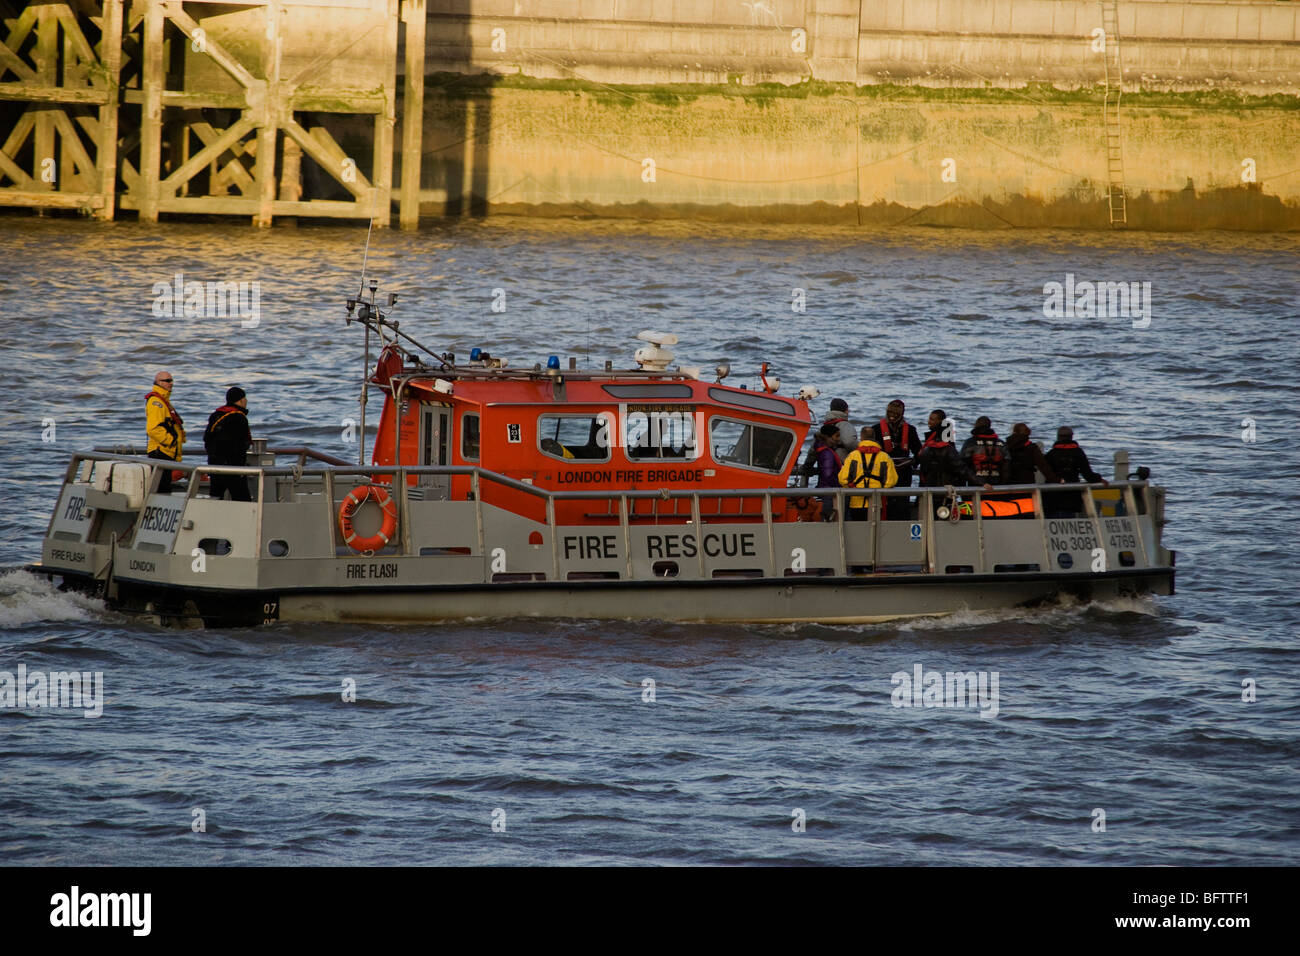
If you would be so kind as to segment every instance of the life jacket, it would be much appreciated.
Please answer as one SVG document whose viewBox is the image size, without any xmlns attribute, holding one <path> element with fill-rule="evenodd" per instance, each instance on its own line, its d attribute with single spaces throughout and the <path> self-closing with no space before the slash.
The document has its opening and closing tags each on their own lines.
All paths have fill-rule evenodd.
<svg viewBox="0 0 1300 956">
<path fill-rule="evenodd" d="M 881 434 L 881 448 L 893 458 L 894 446 L 887 418 L 880 418 L 879 427 Z M 910 448 L 911 443 L 908 432 L 910 428 L 915 433 L 910 424 L 903 420 L 900 424 L 900 441 L 902 453 L 907 453 Z"/>
<path fill-rule="evenodd" d="M 946 447 L 953 447 L 953 443 L 939 440 L 928 435 L 922 446 L 922 450 L 929 449 L 940 449 Z"/>
<path fill-rule="evenodd" d="M 1010 517 L 1022 515 L 1030 515 L 1034 514 L 1033 497 L 1017 499 L 997 499 L 993 500 L 981 499 L 980 516 L 986 518 L 1003 517 Z M 958 511 L 964 516 L 973 516 L 974 512 L 973 502 L 962 502 L 958 507 Z"/>
<path fill-rule="evenodd" d="M 1052 446 L 1052 450 L 1071 450 L 1078 449 L 1079 445 L 1075 442 L 1071 441 L 1066 443 L 1058 442 Z"/>
<path fill-rule="evenodd" d="M 163 426 L 171 433 L 174 439 L 178 437 L 183 424 L 182 418 L 169 401 L 168 397 L 156 389 L 151 389 L 145 396 L 146 402 L 156 395 L 164 404 L 168 412 L 169 419 L 163 422 Z"/>
<path fill-rule="evenodd" d="M 855 478 L 851 487 L 884 487 L 884 476 L 881 470 L 883 466 L 876 466 L 877 458 L 885 453 L 879 450 L 871 452 L 869 459 L 866 452 L 859 447 L 856 451 L 860 453 L 862 464 L 862 470 Z M 875 481 L 874 486 L 869 482 Z"/>
<path fill-rule="evenodd" d="M 972 435 L 976 442 L 976 447 L 972 455 L 972 467 L 977 478 L 985 479 L 998 476 L 1000 471 L 998 466 L 1005 458 L 1005 452 L 999 445 L 998 436 L 993 432 Z"/>
<path fill-rule="evenodd" d="M 221 417 L 212 422 L 208 427 L 209 434 L 215 434 L 219 426 L 228 418 L 233 414 L 247 414 L 245 410 L 237 406 L 223 405 L 215 411 L 225 413 Z"/>
</svg>

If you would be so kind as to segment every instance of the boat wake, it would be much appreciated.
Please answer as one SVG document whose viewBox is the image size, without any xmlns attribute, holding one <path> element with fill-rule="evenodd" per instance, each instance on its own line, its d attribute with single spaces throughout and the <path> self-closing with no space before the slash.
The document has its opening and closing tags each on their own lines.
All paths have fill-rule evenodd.
<svg viewBox="0 0 1300 956">
<path fill-rule="evenodd" d="M 38 622 L 91 620 L 104 610 L 103 602 L 77 593 L 60 591 L 45 578 L 24 570 L 0 573 L 0 629 L 16 628 Z"/>
<path fill-rule="evenodd" d="M 974 610 L 965 608 L 941 615 L 929 615 L 870 624 L 791 624 L 778 626 L 773 633 L 836 640 L 882 640 L 919 635 L 985 636 L 994 633 L 1010 636 L 1022 635 L 1031 630 L 1040 636 L 1044 632 L 1070 633 L 1082 628 L 1093 630 L 1127 629 L 1135 626 L 1134 616 L 1152 620 L 1166 617 L 1168 613 L 1153 596 L 1115 598 L 1088 602 L 1063 593 L 1049 603 L 1032 606 Z"/>
<path fill-rule="evenodd" d="M 947 615 L 909 619 L 898 624 L 899 631 L 934 631 L 959 630 L 1014 622 L 1052 627 L 1077 624 L 1086 619 L 1103 620 L 1133 614 L 1149 617 L 1160 617 L 1164 613 L 1154 596 L 1126 597 L 1103 600 L 1083 601 L 1070 595 L 1062 594 L 1049 603 L 1035 606 L 992 609 L 976 611 L 962 609 Z"/>
</svg>

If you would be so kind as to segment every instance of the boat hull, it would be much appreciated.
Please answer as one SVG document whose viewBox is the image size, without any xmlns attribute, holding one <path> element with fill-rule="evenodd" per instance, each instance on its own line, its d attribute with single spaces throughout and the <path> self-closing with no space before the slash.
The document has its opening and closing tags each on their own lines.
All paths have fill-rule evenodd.
<svg viewBox="0 0 1300 956">
<path fill-rule="evenodd" d="M 116 608 L 155 615 L 167 624 L 200 623 L 210 626 L 246 626 L 285 622 L 359 622 L 409 624 L 496 618 L 553 618 L 728 623 L 800 623 L 855 624 L 1038 605 L 1065 597 L 1083 602 L 1174 593 L 1173 567 L 1122 570 L 1085 576 L 1026 573 L 923 575 L 902 574 L 807 578 L 799 580 L 763 578 L 733 581 L 648 581 L 526 582 L 507 584 L 365 588 L 303 588 L 278 591 L 199 588 L 122 582 L 109 603 Z M 90 590 L 96 585 L 88 576 L 64 575 L 65 585 Z"/>
<path fill-rule="evenodd" d="M 201 466 L 192 466 L 187 488 L 158 492 L 145 459 L 98 452 L 74 456 L 43 544 L 40 571 L 102 594 L 114 607 L 156 615 L 168 621 L 243 626 L 285 621 L 414 623 L 485 618 L 545 618 L 784 623 L 863 623 L 1039 604 L 1063 595 L 1083 601 L 1172 592 L 1176 554 L 1162 545 L 1164 491 L 1145 482 L 1117 481 L 1108 488 L 1060 486 L 1079 495 L 1070 518 L 1046 515 L 1065 502 L 1046 497 L 1040 486 L 1003 486 L 1000 501 L 1018 494 L 1031 510 L 1011 517 L 984 514 L 980 488 L 967 489 L 972 516 L 940 519 L 940 502 L 956 497 L 956 489 L 872 489 L 868 509 L 848 515 L 852 489 L 822 489 L 822 497 L 843 499 L 832 520 L 809 520 L 792 489 L 550 491 L 483 469 L 421 465 L 406 471 L 411 479 L 466 479 L 473 483 L 462 500 L 449 485 L 416 485 L 379 467 L 333 466 L 313 471 L 262 465 L 237 470 L 257 489 L 251 502 L 216 500 L 199 493 Z M 372 522 L 387 514 L 391 525 L 375 542 L 357 540 L 371 531 L 350 524 L 360 473 L 393 498 L 390 513 L 370 503 Z"/>
</svg>

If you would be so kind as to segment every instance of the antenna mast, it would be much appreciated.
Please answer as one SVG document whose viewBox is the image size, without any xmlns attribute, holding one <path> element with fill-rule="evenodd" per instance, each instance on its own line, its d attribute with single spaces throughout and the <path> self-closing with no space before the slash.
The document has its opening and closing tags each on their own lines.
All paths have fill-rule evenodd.
<svg viewBox="0 0 1300 956">
<path fill-rule="evenodd" d="M 366 422 L 370 352 L 370 325 L 367 321 L 365 325 L 365 337 L 362 380 L 360 398 L 360 429 L 358 459 L 358 466 L 365 466 Z M 373 211 L 369 221 L 358 295 L 358 300 L 362 299 L 365 290 L 369 248 L 374 219 Z M 372 283 L 370 301 L 372 313 L 375 305 L 374 298 L 376 285 Z"/>
</svg>

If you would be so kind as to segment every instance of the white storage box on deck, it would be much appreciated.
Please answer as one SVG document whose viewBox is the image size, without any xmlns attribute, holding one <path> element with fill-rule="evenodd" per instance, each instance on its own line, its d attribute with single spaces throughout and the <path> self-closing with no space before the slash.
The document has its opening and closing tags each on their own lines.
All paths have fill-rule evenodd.
<svg viewBox="0 0 1300 956">
<path fill-rule="evenodd" d="M 132 463 L 116 463 L 111 473 L 111 492 L 125 495 L 131 508 L 138 508 L 143 504 L 145 492 L 147 485 L 148 471 L 144 465 Z"/>
<path fill-rule="evenodd" d="M 100 462 L 83 462 L 82 466 L 84 470 L 88 464 L 94 466 L 86 470 L 86 478 L 79 475 L 78 479 L 84 481 L 96 490 L 106 492 L 111 491 L 111 478 L 114 462 L 98 461 Z"/>
</svg>

